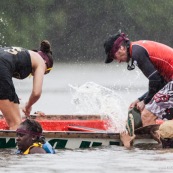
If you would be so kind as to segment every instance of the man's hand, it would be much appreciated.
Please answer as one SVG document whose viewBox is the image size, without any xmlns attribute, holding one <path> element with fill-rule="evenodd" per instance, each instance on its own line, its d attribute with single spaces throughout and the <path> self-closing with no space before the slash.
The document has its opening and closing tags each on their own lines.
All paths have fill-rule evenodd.
<svg viewBox="0 0 173 173">
<path fill-rule="evenodd" d="M 142 102 L 139 102 L 136 104 L 136 108 L 141 112 L 144 110 L 145 106 L 145 105 L 144 101 L 140 101 Z"/>
<path fill-rule="evenodd" d="M 129 109 L 131 109 L 137 106 L 137 103 L 141 102 L 137 99 L 138 100 L 136 100 L 130 104 Z"/>
</svg>

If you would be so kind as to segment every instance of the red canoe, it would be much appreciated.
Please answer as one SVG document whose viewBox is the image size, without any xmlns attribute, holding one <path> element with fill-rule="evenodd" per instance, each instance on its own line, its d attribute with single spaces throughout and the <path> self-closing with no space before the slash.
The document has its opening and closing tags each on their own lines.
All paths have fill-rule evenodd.
<svg viewBox="0 0 173 173">
<path fill-rule="evenodd" d="M 41 124 L 44 131 L 89 131 L 93 131 L 93 129 L 100 130 L 107 130 L 109 126 L 110 122 L 109 118 L 107 116 L 93 115 L 44 115 L 46 116 L 31 115 L 31 118 L 37 120 Z M 0 116 L 0 129 L 4 130 L 8 130 L 8 127 L 4 118 L 2 117 L 4 116 Z"/>
</svg>

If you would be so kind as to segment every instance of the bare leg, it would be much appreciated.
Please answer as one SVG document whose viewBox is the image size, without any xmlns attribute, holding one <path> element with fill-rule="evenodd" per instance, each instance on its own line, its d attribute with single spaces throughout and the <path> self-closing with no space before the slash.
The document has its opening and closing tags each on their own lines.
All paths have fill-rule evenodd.
<svg viewBox="0 0 173 173">
<path fill-rule="evenodd" d="M 156 121 L 157 117 L 152 113 L 146 109 L 144 109 L 141 114 L 141 115 L 143 126 L 146 126 L 156 124 Z M 159 131 L 158 133 L 159 126 L 160 125 L 156 126 L 155 126 L 151 128 L 150 133 L 152 135 L 153 139 L 159 143 L 161 143 L 160 138 Z"/>
<path fill-rule="evenodd" d="M 0 109 L 2 113 L 5 118 L 10 130 L 16 130 L 19 125 L 22 121 L 20 114 L 19 105 L 9 101 L 10 100 L 0 100 Z"/>
<path fill-rule="evenodd" d="M 146 109 L 144 109 L 141 113 L 141 117 L 143 126 L 146 126 L 156 124 L 156 121 L 157 117 L 152 113 Z"/>
</svg>

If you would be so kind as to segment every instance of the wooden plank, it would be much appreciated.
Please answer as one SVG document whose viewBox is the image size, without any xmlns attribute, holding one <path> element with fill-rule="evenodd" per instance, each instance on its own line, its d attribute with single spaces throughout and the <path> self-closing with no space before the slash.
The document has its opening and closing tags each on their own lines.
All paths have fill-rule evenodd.
<svg viewBox="0 0 173 173">
<path fill-rule="evenodd" d="M 47 138 L 93 138 L 108 139 L 120 139 L 120 137 L 119 133 L 100 133 L 84 132 L 69 131 L 67 132 L 44 132 L 43 135 Z"/>
<path fill-rule="evenodd" d="M 74 131 L 44 131 L 43 134 L 46 138 L 100 138 L 107 139 L 105 138 L 112 139 L 120 139 L 120 134 L 118 133 L 102 132 L 96 132 L 98 133 L 90 132 Z M 16 133 L 15 131 L 7 130 L 0 130 L 0 137 L 16 137 Z M 139 134 L 141 135 L 136 135 L 136 139 L 152 139 L 151 135 L 147 134 Z"/>
<path fill-rule="evenodd" d="M 150 131 L 156 129 L 161 125 L 157 124 L 152 124 L 154 125 L 150 125 L 142 127 L 135 129 L 135 134 L 140 134 L 138 135 L 146 134 L 150 134 Z"/>
<path fill-rule="evenodd" d="M 55 114 L 42 116 L 36 114 L 35 116 L 35 114 L 30 116 L 32 119 L 45 120 L 43 119 L 50 120 L 98 120 L 109 119 L 109 117 L 105 115 L 53 115 Z"/>
<path fill-rule="evenodd" d="M 98 133 L 86 132 L 67 131 L 44 131 L 43 134 L 46 138 L 100 138 L 107 139 L 105 138 L 112 139 L 119 139 L 120 137 L 119 133 L 108 133 L 102 132 Z M 0 133 L 0 137 L 16 137 L 16 133 L 15 131 L 7 130 L 1 130 Z"/>
<path fill-rule="evenodd" d="M 44 116 L 40 116 L 39 114 L 34 114 L 30 115 L 30 118 L 33 119 L 44 119 L 42 120 L 46 119 L 49 120 L 49 119 L 53 120 L 57 119 L 55 120 L 68 120 L 72 119 L 85 120 L 91 120 L 95 119 L 96 120 L 109 119 L 109 116 L 105 115 L 96 115 L 92 114 L 84 115 L 86 114 L 80 115 L 73 114 L 75 115 L 69 114 L 60 115 L 56 114 L 48 114 Z M 4 116 L 2 115 L 0 115 L 0 119 L 4 119 Z"/>
</svg>

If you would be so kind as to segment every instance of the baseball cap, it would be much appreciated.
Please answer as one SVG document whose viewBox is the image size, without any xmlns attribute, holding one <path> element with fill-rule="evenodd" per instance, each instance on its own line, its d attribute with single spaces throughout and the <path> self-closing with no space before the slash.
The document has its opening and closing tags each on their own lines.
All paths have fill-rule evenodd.
<svg viewBox="0 0 173 173">
<path fill-rule="evenodd" d="M 125 41 L 129 41 L 129 40 L 124 33 L 120 33 L 113 35 L 108 38 L 109 39 L 104 42 L 104 46 L 105 52 L 107 56 L 105 62 L 105 63 L 109 63 L 113 61 L 114 57 L 114 55 L 118 50 L 121 45 L 122 42 Z"/>
</svg>

